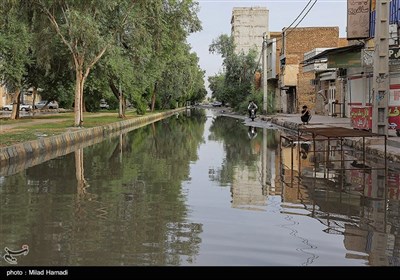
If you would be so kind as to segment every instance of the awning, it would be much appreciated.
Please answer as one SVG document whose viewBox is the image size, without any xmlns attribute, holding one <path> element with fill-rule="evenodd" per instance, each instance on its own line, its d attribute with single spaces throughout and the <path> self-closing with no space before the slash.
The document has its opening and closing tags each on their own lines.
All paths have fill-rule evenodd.
<svg viewBox="0 0 400 280">
<path fill-rule="evenodd" d="M 354 45 L 343 47 L 329 49 L 322 52 L 302 62 L 304 64 L 306 64 L 315 63 L 313 62 L 319 59 L 323 59 L 328 58 L 328 55 L 333 55 L 347 53 L 353 52 L 357 52 L 364 48 L 364 44 L 359 44 L 361 45 Z"/>
</svg>

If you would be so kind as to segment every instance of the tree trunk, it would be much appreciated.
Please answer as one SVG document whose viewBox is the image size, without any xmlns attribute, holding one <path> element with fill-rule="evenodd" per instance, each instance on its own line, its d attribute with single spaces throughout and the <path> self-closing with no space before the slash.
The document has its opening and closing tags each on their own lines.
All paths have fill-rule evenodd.
<svg viewBox="0 0 400 280">
<path fill-rule="evenodd" d="M 120 89 L 117 88 L 112 80 L 110 78 L 109 83 L 110 89 L 111 89 L 114 95 L 119 101 L 119 108 L 118 117 L 121 118 L 126 118 L 125 111 L 126 113 L 126 99 L 124 95 L 123 96 L 122 91 L 120 95 Z"/>
<path fill-rule="evenodd" d="M 15 92 L 12 97 L 12 102 L 13 104 L 12 111 L 10 119 L 13 120 L 20 118 L 19 117 L 19 101 L 21 92 L 19 87 L 17 87 Z"/>
<path fill-rule="evenodd" d="M 151 111 L 153 112 L 155 108 L 155 104 L 157 91 L 157 83 L 155 83 L 153 90 L 151 105 Z"/>
<path fill-rule="evenodd" d="M 82 106 L 81 104 L 82 108 L 82 114 L 85 112 L 87 112 L 87 110 L 85 102 L 85 97 L 83 93 L 82 94 Z"/>
<path fill-rule="evenodd" d="M 83 74 L 82 70 L 77 70 L 76 73 L 75 97 L 74 104 L 74 126 L 78 127 L 82 126 L 83 122 L 83 112 L 82 108 L 83 84 L 84 83 L 83 78 Z"/>
<path fill-rule="evenodd" d="M 125 112 L 126 108 L 126 104 L 124 95 L 121 93 L 119 97 L 119 116 L 117 117 L 122 118 L 126 118 Z"/>
<path fill-rule="evenodd" d="M 33 87 L 33 94 L 32 109 L 32 115 L 34 116 L 36 112 L 35 106 L 37 93 L 37 88 L 35 87 Z"/>
</svg>

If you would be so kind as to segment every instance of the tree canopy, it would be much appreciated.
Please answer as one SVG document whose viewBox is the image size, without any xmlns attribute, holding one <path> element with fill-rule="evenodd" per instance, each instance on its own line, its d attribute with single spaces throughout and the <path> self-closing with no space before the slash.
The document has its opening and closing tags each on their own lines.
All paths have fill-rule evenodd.
<svg viewBox="0 0 400 280">
<path fill-rule="evenodd" d="M 44 0 L 17 1 L 12 0 L 3 0 L 1 4 L 0 34 L 1 54 L 0 73 L 2 80 L 12 92 L 21 87 L 42 88 L 41 94 L 47 99 L 62 101 L 65 106 L 74 106 L 75 114 L 75 126 L 81 126 L 83 122 L 83 111 L 88 110 L 96 110 L 101 97 L 120 105 L 119 116 L 123 118 L 127 100 L 135 106 L 139 113 L 145 113 L 148 108 L 155 109 L 175 107 L 177 103 L 188 101 L 201 101 L 206 93 L 203 82 L 204 72 L 199 68 L 197 55 L 191 51 L 186 41 L 189 34 L 201 30 L 201 23 L 197 16 L 198 4 L 190 0 L 177 1 L 173 0 L 66 0 L 62 1 Z"/>
<path fill-rule="evenodd" d="M 214 76 L 209 77 L 208 79 L 212 93 L 212 97 L 224 103 L 228 103 L 237 110 L 243 110 L 247 105 L 247 101 L 251 99 L 262 101 L 262 94 L 254 88 L 255 72 L 259 70 L 258 64 L 256 60 L 257 54 L 256 50 L 252 49 L 247 54 L 235 52 L 235 46 L 232 37 L 222 33 L 218 38 L 214 39 L 208 50 L 212 53 L 220 54 L 223 59 L 223 63 L 224 71 Z"/>
</svg>

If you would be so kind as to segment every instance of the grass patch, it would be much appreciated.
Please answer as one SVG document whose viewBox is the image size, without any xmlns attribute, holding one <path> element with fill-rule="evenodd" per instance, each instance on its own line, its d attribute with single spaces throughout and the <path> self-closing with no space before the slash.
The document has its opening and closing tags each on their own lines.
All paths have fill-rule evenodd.
<svg viewBox="0 0 400 280">
<path fill-rule="evenodd" d="M 61 134 L 71 129 L 74 125 L 74 112 L 68 112 L 66 113 L 62 113 L 51 115 L 39 115 L 32 117 L 27 117 L 15 120 L 4 119 L 0 119 L 0 148 L 32 140 L 36 140 L 43 137 L 47 137 Z M 88 112 L 84 113 L 84 117 L 83 128 L 90 128 L 109 124 L 141 116 L 136 113 L 136 111 L 130 110 L 126 112 L 126 119 L 118 118 L 118 114 L 116 111 L 112 111 L 91 113 Z M 3 132 L 1 129 L 1 125 L 13 125 Z M 154 112 L 147 112 L 146 115 L 152 115 L 163 111 L 156 111 Z"/>
<path fill-rule="evenodd" d="M 39 137 L 32 132 L 28 132 L 23 131 L 19 132 L 15 132 L 10 134 L 0 134 L 0 147 L 4 147 L 20 143 L 38 139 L 38 138 Z"/>
<path fill-rule="evenodd" d="M 116 116 L 103 116 L 101 117 L 85 118 L 84 120 L 83 127 L 88 128 L 105 125 L 108 124 L 125 120 L 121 118 L 119 118 Z"/>
</svg>

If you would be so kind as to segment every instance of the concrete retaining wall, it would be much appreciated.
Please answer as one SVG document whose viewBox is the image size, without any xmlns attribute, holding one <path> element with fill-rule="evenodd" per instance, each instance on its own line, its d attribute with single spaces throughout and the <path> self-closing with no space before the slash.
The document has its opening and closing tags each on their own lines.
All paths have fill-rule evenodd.
<svg viewBox="0 0 400 280">
<path fill-rule="evenodd" d="M 0 149 L 0 176 L 15 174 L 27 168 L 74 151 L 103 141 L 108 138 L 130 131 L 168 117 L 186 108 L 180 108 L 171 111 L 153 114 L 148 116 L 143 116 L 106 125 L 92 128 L 82 129 L 78 128 L 59 135 L 43 138 L 6 147 Z"/>
</svg>

